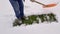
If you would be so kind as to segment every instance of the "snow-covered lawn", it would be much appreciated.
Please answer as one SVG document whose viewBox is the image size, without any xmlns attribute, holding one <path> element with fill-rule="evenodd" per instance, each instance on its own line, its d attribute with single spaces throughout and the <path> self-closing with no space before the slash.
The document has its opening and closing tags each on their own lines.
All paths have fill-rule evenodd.
<svg viewBox="0 0 60 34">
<path fill-rule="evenodd" d="M 28 0 L 26 0 L 25 4 L 24 2 L 25 8 L 24 12 L 25 10 L 25 15 L 28 16 L 28 15 L 37 14 L 48 13 L 53 12 L 55 15 L 56 13 L 56 15 L 58 22 L 59 23 L 52 22 L 51 24 L 49 23 L 44 23 L 36 24 L 25 26 L 24 25 L 15 27 L 11 26 L 14 24 L 12 24 L 15 18 L 16 18 L 14 12 L 14 11 L 10 3 L 9 4 L 9 0 L 0 0 L 0 34 L 60 34 L 60 3 L 56 6 L 51 8 L 42 8 L 42 6 L 36 3 L 33 3 Z M 45 4 L 53 3 L 57 3 L 60 2 L 60 1 L 60 0 L 36 0 Z"/>
</svg>

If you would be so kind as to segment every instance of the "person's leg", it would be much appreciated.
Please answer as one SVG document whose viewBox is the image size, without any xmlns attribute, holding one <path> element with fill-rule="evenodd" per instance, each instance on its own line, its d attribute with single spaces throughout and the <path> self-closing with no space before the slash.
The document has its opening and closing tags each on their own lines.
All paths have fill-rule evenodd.
<svg viewBox="0 0 60 34">
<path fill-rule="evenodd" d="M 19 14 L 20 18 L 24 17 L 24 8 L 23 1 L 22 0 L 18 0 L 19 5 L 20 15 Z"/>
<path fill-rule="evenodd" d="M 20 15 L 19 17 L 20 14 L 19 5 L 17 1 L 13 0 L 9 0 L 15 12 L 17 18 L 19 19 Z"/>
</svg>

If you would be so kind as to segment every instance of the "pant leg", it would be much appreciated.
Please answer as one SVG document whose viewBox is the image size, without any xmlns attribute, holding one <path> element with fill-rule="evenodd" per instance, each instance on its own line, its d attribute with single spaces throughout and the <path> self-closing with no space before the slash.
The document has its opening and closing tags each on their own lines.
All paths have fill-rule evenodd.
<svg viewBox="0 0 60 34">
<path fill-rule="evenodd" d="M 24 8 L 23 1 L 22 0 L 18 0 L 19 5 L 20 15 L 18 16 L 23 17 L 24 15 Z"/>
<path fill-rule="evenodd" d="M 16 16 L 19 20 L 20 15 L 19 17 L 20 14 L 19 5 L 17 1 L 13 0 L 9 0 L 14 10 Z"/>
</svg>

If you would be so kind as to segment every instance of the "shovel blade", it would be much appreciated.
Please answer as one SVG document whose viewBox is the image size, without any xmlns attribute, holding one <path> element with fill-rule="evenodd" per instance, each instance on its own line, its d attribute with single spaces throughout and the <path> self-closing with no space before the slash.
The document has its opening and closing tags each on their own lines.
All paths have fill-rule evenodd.
<svg viewBox="0 0 60 34">
<path fill-rule="evenodd" d="M 54 7 L 58 4 L 49 4 L 45 6 L 43 6 L 43 8 L 47 8 Z"/>
</svg>

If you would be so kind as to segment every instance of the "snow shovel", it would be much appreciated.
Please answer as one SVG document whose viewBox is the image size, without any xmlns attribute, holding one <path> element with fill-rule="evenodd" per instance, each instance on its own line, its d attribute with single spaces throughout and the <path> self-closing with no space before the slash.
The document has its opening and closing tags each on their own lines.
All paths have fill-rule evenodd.
<svg viewBox="0 0 60 34">
<path fill-rule="evenodd" d="M 34 0 L 30 0 L 30 1 L 35 2 L 41 5 L 43 5 L 43 8 L 47 8 L 54 7 L 58 4 L 52 3 L 54 4 L 48 4 L 46 5 L 42 3 L 38 2 Z"/>
</svg>

